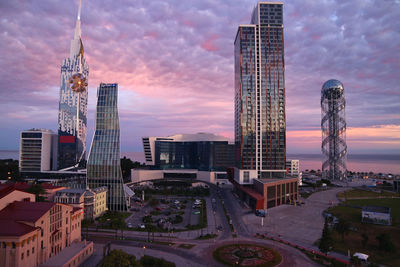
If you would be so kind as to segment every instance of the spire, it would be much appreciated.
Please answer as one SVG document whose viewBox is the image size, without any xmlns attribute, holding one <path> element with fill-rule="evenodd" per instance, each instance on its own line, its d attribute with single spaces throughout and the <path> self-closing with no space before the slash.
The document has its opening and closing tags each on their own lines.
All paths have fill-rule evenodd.
<svg viewBox="0 0 400 267">
<path fill-rule="evenodd" d="M 81 27 L 80 23 L 81 24 L 80 18 L 81 10 L 82 0 L 79 0 L 78 12 L 76 24 L 75 30 L 74 39 L 79 39 L 81 36 L 81 32 L 80 25 Z"/>
<path fill-rule="evenodd" d="M 83 56 L 83 45 L 81 39 L 81 22 L 80 18 L 81 12 L 82 0 L 79 0 L 79 4 L 78 9 L 77 18 L 74 35 L 74 39 L 72 40 L 71 41 L 70 54 L 70 58 L 72 58 L 77 55 L 80 54 Z"/>
<path fill-rule="evenodd" d="M 79 0 L 78 14 L 77 19 L 78 20 L 80 21 L 80 17 L 81 11 L 82 0 Z"/>
</svg>

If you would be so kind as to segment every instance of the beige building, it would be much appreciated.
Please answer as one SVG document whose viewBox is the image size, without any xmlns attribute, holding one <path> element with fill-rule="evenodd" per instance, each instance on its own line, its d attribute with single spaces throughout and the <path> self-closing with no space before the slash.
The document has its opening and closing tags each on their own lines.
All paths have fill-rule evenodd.
<svg viewBox="0 0 400 267">
<path fill-rule="evenodd" d="M 105 213 L 108 209 L 107 208 L 107 194 L 108 190 L 106 186 L 102 186 L 91 190 L 95 193 L 95 199 L 94 210 L 93 219 L 94 219 L 100 216 Z"/>
<path fill-rule="evenodd" d="M 78 208 L 82 208 L 84 211 L 84 219 L 92 220 L 102 215 L 107 209 L 107 188 L 106 186 L 93 189 L 80 189 L 74 188 L 68 189 L 64 189 L 56 192 L 56 194 L 54 198 L 54 202 L 68 204 Z"/>
<path fill-rule="evenodd" d="M 81 238 L 81 221 L 83 217 L 83 209 L 64 204 L 45 202 L 32 202 L 34 197 L 14 189 L 8 193 L 3 191 L 0 198 L 0 205 L 5 206 L 0 212 L 0 266 L 9 267 L 34 267 L 46 262 L 50 259 L 58 257 L 61 251 L 75 243 L 80 244 Z M 77 254 L 69 254 L 69 258 L 73 258 L 82 252 L 78 251 Z M 84 260 L 84 257 L 78 256 L 80 260 Z M 90 244 L 85 245 L 85 250 Z M 94 251 L 90 249 L 90 255 Z"/>
</svg>

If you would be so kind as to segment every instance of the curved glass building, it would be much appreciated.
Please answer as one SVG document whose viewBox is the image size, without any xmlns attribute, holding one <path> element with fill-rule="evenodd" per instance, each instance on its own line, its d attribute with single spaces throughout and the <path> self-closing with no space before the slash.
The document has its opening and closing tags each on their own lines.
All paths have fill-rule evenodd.
<svg viewBox="0 0 400 267">
<path fill-rule="evenodd" d="M 98 89 L 97 98 L 96 121 L 95 130 L 89 155 L 87 167 L 87 183 L 90 189 L 107 186 L 108 190 L 107 199 L 107 206 L 110 211 L 127 211 L 127 206 L 123 186 L 123 181 L 120 163 L 120 132 L 118 112 L 117 102 L 118 98 L 118 84 L 107 84 L 101 83 Z"/>
<path fill-rule="evenodd" d="M 347 168 L 346 164 L 347 160 L 346 130 L 345 107 L 344 87 L 340 81 L 332 79 L 323 84 L 321 92 L 321 106 L 322 118 L 321 122 L 322 136 L 322 152 L 324 157 L 322 165 L 322 170 L 323 178 L 343 180 L 347 178 Z"/>
</svg>

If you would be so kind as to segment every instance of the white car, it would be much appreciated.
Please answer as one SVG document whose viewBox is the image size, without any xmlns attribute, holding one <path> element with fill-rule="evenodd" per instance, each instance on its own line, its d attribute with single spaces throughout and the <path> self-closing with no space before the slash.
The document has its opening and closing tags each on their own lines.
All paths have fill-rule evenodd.
<svg viewBox="0 0 400 267">
<path fill-rule="evenodd" d="M 144 224 L 140 224 L 139 227 L 139 228 L 144 229 L 145 229 L 145 225 Z"/>
</svg>

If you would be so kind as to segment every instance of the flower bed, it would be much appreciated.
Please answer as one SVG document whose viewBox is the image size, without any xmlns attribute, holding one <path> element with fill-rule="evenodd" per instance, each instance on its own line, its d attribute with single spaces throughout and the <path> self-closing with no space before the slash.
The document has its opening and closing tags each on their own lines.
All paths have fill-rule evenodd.
<svg viewBox="0 0 400 267">
<path fill-rule="evenodd" d="M 282 258 L 280 254 L 274 250 L 260 245 L 246 244 L 230 244 L 232 245 L 227 245 L 217 248 L 213 253 L 214 258 L 218 261 L 228 266 L 247 266 L 270 267 L 278 265 L 282 260 Z"/>
</svg>

